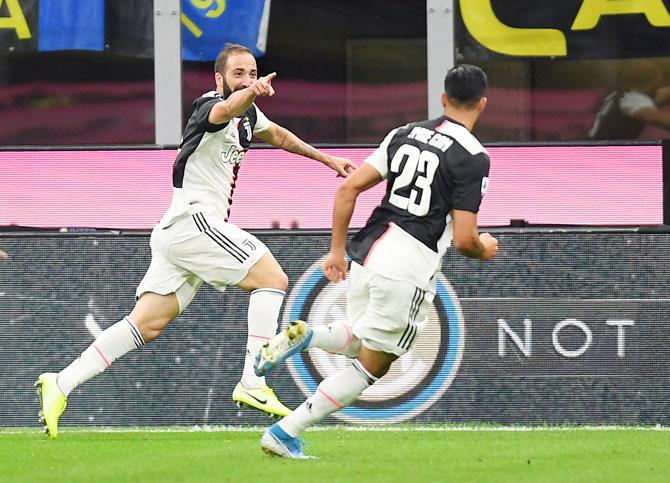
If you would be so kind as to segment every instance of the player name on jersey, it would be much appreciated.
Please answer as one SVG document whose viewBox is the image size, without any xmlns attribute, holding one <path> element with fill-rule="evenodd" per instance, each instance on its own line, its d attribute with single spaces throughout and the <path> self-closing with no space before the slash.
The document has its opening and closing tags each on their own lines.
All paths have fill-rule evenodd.
<svg viewBox="0 0 670 483">
<path fill-rule="evenodd" d="M 434 147 L 444 152 L 455 142 L 450 138 L 427 128 L 418 126 L 413 128 L 411 132 L 408 134 L 408 138 Z"/>
</svg>

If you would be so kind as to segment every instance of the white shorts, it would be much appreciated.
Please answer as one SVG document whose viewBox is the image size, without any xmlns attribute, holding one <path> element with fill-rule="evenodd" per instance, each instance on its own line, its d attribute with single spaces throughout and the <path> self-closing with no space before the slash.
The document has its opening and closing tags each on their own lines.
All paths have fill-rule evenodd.
<svg viewBox="0 0 670 483">
<path fill-rule="evenodd" d="M 145 292 L 152 292 L 164 295 L 175 292 L 181 312 L 190 304 L 203 281 L 222 292 L 229 285 L 236 285 L 246 277 L 251 267 L 264 255 L 269 252 L 268 248 L 254 236 L 234 225 L 214 216 L 198 213 L 182 217 L 167 227 L 156 226 L 152 232 L 150 243 L 152 252 L 152 259 L 146 274 L 136 290 L 137 299 Z"/>
<path fill-rule="evenodd" d="M 365 346 L 372 350 L 395 354 L 399 356 L 410 350 L 427 324 L 427 315 L 435 293 L 420 289 L 410 282 L 390 279 L 379 275 L 353 261 L 350 271 L 347 299 L 347 312 L 353 334 L 360 339 Z"/>
</svg>

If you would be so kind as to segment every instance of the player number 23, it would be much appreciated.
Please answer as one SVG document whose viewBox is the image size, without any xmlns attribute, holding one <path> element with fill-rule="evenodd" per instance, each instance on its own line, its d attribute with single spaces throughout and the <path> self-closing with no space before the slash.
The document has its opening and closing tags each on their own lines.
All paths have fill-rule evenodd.
<svg viewBox="0 0 670 483">
<path fill-rule="evenodd" d="M 399 208 L 404 209 L 415 216 L 425 216 L 430 209 L 431 185 L 435 172 L 439 164 L 439 157 L 431 151 L 421 150 L 413 145 L 403 144 L 396 152 L 391 161 L 390 170 L 395 173 L 400 173 L 395 179 L 391 191 L 389 202 Z M 408 197 L 398 194 L 398 190 L 413 185 Z M 400 172 L 403 159 L 406 160 Z"/>
</svg>

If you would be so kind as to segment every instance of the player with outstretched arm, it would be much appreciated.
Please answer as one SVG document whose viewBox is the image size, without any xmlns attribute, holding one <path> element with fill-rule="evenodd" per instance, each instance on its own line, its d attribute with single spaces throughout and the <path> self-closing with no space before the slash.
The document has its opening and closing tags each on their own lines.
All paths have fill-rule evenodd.
<svg viewBox="0 0 670 483">
<path fill-rule="evenodd" d="M 157 338 L 169 323 L 187 308 L 204 281 L 221 292 L 231 284 L 249 292 L 247 353 L 242 376 L 232 395 L 233 401 L 273 415 L 284 416 L 290 412 L 279 400 L 263 378 L 253 373 L 254 358 L 260 347 L 276 334 L 278 317 L 288 284 L 287 276 L 266 246 L 256 237 L 227 221 L 239 167 L 255 136 L 276 147 L 314 159 L 334 170 L 340 176 L 345 177 L 356 167 L 350 160 L 325 154 L 306 143 L 286 129 L 269 120 L 253 102 L 258 96 L 273 96 L 275 72 L 259 78 L 255 58 L 248 48 L 236 44 L 227 44 L 214 62 L 216 89 L 196 99 L 173 168 L 173 195 L 171 205 L 151 234 L 152 261 L 136 292 L 137 302 L 131 313 L 107 329 L 76 359 L 59 373 L 43 373 L 36 383 L 41 406 L 40 418 L 52 438 L 57 437 L 59 419 L 66 407 L 67 397 L 73 389 L 102 372 L 121 356 Z"/>
</svg>

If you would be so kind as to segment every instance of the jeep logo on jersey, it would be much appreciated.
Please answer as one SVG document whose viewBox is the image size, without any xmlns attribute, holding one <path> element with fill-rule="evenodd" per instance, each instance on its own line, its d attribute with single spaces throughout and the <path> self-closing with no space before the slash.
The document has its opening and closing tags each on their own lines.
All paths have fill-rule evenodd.
<svg viewBox="0 0 670 483">
<path fill-rule="evenodd" d="M 363 423 L 375 422 L 384 423 L 404 421 L 420 414 L 438 400 L 454 379 L 461 361 L 464 344 L 464 332 L 462 312 L 454 290 L 446 279 L 440 275 L 437 281 L 437 294 L 434 305 L 429 311 L 427 328 L 419 338 L 413 349 L 395 362 L 388 374 L 363 392 L 361 398 L 352 405 L 333 415 L 339 419 L 350 422 Z M 313 326 L 326 325 L 334 321 L 346 321 L 346 281 L 336 284 L 330 283 L 323 274 L 321 268 L 322 259 L 312 265 L 300 278 L 289 296 L 284 312 L 283 326 L 296 319 L 306 320 Z M 322 379 L 331 375 L 348 364 L 348 359 L 341 355 L 333 355 L 319 349 L 313 349 L 296 355 L 286 361 L 294 380 L 306 397 L 311 396 Z"/>
<path fill-rule="evenodd" d="M 233 144 L 224 144 L 222 149 L 220 155 L 219 161 L 223 164 L 230 164 L 234 166 L 240 164 L 246 153 L 245 149 L 238 150 L 237 146 Z"/>
</svg>

